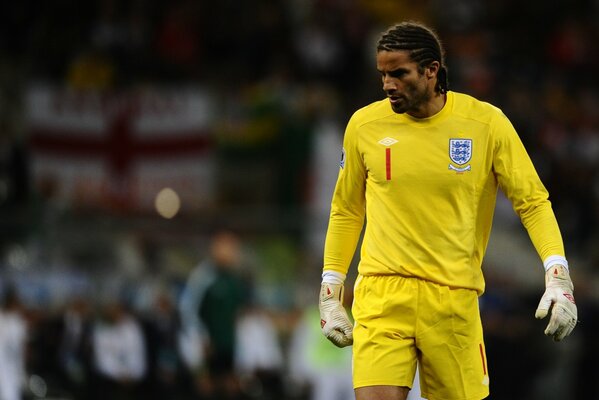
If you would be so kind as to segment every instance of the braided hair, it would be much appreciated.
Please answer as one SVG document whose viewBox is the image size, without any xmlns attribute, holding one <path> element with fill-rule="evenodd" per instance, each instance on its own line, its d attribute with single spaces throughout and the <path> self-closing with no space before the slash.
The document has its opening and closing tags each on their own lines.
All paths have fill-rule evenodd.
<svg viewBox="0 0 599 400">
<path fill-rule="evenodd" d="M 377 44 L 377 52 L 382 51 L 395 51 L 404 50 L 408 51 L 412 60 L 418 64 L 419 72 L 423 73 L 425 67 L 427 67 L 431 62 L 436 61 L 440 63 L 435 90 L 440 93 L 446 93 L 448 89 L 448 76 L 447 69 L 444 58 L 444 51 L 440 41 L 435 32 L 431 29 L 417 22 L 403 22 L 393 26 L 383 33 Z"/>
</svg>

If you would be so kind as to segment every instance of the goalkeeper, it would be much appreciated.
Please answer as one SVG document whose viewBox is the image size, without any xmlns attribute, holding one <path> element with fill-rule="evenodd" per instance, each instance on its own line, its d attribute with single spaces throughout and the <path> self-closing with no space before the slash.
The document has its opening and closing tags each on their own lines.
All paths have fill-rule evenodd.
<svg viewBox="0 0 599 400">
<path fill-rule="evenodd" d="M 437 35 L 427 26 L 412 22 L 397 24 L 382 34 L 377 44 L 376 63 L 386 97 L 355 112 L 346 127 L 339 175 L 333 196 L 324 254 L 324 267 L 320 298 L 321 327 L 326 337 L 339 347 L 353 345 L 353 383 L 357 400 L 405 400 L 419 363 L 422 397 L 434 400 L 478 400 L 488 396 L 490 383 L 478 303 L 485 286 L 481 266 L 491 230 L 497 190 L 501 188 L 513 205 L 544 265 L 546 288 L 535 314 L 537 318 L 549 317 L 545 334 L 559 341 L 570 334 L 577 322 L 577 312 L 562 239 L 546 190 L 513 126 L 500 109 L 466 95 L 448 90 L 444 53 Z M 352 310 L 355 323 L 351 324 L 341 304 L 344 280 L 366 220 Z"/>
</svg>

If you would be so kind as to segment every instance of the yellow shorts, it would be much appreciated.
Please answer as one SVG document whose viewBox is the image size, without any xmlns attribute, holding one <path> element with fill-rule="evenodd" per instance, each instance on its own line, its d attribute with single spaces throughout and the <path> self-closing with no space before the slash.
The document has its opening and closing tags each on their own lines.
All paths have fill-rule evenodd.
<svg viewBox="0 0 599 400">
<path fill-rule="evenodd" d="M 478 302 L 478 294 L 473 290 L 451 288 L 415 278 L 408 278 L 396 275 L 379 276 L 359 276 L 355 284 L 352 311 L 355 322 L 353 352 L 353 380 L 355 388 L 375 385 L 412 386 L 418 360 L 422 396 L 431 400 L 479 400 L 489 395 L 489 381 Z"/>
</svg>

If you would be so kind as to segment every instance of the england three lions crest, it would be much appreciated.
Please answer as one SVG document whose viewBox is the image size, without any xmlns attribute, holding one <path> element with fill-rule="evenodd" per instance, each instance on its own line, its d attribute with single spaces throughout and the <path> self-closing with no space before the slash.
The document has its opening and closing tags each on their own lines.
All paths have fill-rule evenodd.
<svg viewBox="0 0 599 400">
<path fill-rule="evenodd" d="M 449 165 L 449 169 L 459 172 L 462 172 L 471 170 L 471 165 L 465 165 L 471 160 L 472 156 L 472 139 L 450 139 L 449 144 L 449 155 L 450 159 L 456 166 L 450 163 Z"/>
</svg>

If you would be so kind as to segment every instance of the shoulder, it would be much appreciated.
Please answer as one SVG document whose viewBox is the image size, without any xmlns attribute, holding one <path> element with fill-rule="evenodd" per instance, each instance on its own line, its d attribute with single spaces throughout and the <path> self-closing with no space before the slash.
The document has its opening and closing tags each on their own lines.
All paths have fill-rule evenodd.
<svg viewBox="0 0 599 400">
<path fill-rule="evenodd" d="M 387 99 L 376 101 L 355 111 L 351 117 L 348 125 L 358 128 L 366 124 L 372 123 L 377 121 L 388 117 L 394 115 L 394 114 Z"/>
<path fill-rule="evenodd" d="M 454 98 L 454 103 L 453 112 L 455 116 L 464 117 L 462 118 L 477 120 L 483 123 L 491 124 L 499 118 L 506 118 L 502 110 L 498 107 L 490 103 L 478 99 L 472 96 L 463 93 L 455 92 L 451 92 Z"/>
<path fill-rule="evenodd" d="M 458 93 L 454 93 L 454 115 L 471 125 L 485 126 L 493 140 L 498 143 L 509 142 L 517 138 L 518 135 L 513 125 L 509 119 L 500 108 L 493 105 L 487 102 L 479 100 L 469 95 Z"/>
</svg>

